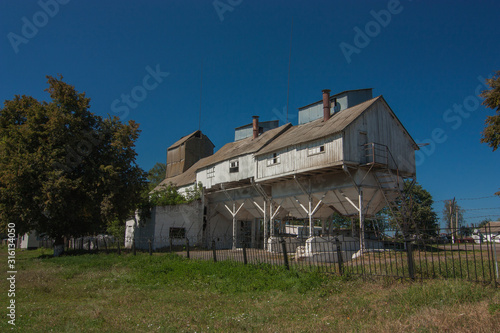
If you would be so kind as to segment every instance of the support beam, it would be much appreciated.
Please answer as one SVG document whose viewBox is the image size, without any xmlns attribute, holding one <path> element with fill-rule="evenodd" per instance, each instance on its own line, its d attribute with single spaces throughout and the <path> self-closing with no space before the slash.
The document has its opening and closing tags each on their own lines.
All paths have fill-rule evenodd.
<svg viewBox="0 0 500 333">
<path fill-rule="evenodd" d="M 360 253 L 363 254 L 365 250 L 365 246 L 364 227 L 364 221 L 363 202 L 363 191 L 361 187 L 359 189 L 359 211 L 360 231 Z"/>
<path fill-rule="evenodd" d="M 328 191 L 322 196 L 322 197 L 319 201 L 314 208 L 312 208 L 313 200 L 313 199 L 312 195 L 308 195 L 308 206 L 307 210 L 301 202 L 294 196 L 294 198 L 296 201 L 302 208 L 306 213 L 308 215 L 309 223 L 309 236 L 312 237 L 314 236 L 314 229 L 313 216 L 321 206 L 324 198 L 326 195 Z"/>
<path fill-rule="evenodd" d="M 359 212 L 360 212 L 360 208 L 358 208 L 358 206 L 346 195 L 341 191 L 339 191 L 344 198 Z"/>
</svg>

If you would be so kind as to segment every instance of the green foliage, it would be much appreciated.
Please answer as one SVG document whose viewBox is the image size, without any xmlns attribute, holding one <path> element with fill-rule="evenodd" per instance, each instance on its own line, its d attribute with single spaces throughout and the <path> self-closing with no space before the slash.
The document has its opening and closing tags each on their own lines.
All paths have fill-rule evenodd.
<svg viewBox="0 0 500 333">
<path fill-rule="evenodd" d="M 404 187 L 404 191 L 410 199 L 408 204 L 411 208 L 410 214 L 411 214 L 416 225 L 409 226 L 408 231 L 413 233 L 418 231 L 430 236 L 436 236 L 438 232 L 438 218 L 432 207 L 434 202 L 430 193 L 421 186 L 420 184 L 416 183 L 412 186 L 410 181 L 405 181 Z M 398 228 L 402 217 L 398 214 L 394 216 L 389 217 L 389 225 L 393 228 Z M 399 203 L 400 207 L 402 204 L 400 201 Z"/>
<path fill-rule="evenodd" d="M 150 202 L 152 207 L 157 206 L 162 206 L 177 205 L 187 203 L 188 201 L 183 195 L 179 193 L 177 188 L 174 185 L 170 184 L 166 186 L 163 186 L 159 189 L 155 191 L 150 194 Z"/>
<path fill-rule="evenodd" d="M 136 153 L 134 148 L 140 132 L 138 124 L 131 120 L 125 125 L 116 117 L 104 119 L 89 111 L 90 99 L 62 81 L 62 76 L 55 78 L 48 76 L 50 102 L 40 102 L 29 96 L 15 96 L 13 100 L 5 101 L 4 106 L 0 111 L 0 217 L 2 230 L 10 222 L 16 223 L 16 231 L 21 234 L 34 230 L 41 234 L 45 233 L 61 244 L 63 236 L 79 236 L 87 234 L 105 232 L 108 222 L 118 220 L 123 222 L 133 209 L 145 185 L 145 174 L 135 163 Z"/>
<path fill-rule="evenodd" d="M 149 190 L 152 190 L 164 180 L 166 176 L 166 165 L 165 163 L 157 162 L 148 172 L 147 178 L 148 180 L 148 184 Z"/>
<path fill-rule="evenodd" d="M 485 123 L 485 128 L 482 134 L 481 142 L 489 145 L 495 151 L 499 147 L 500 143 L 500 71 L 497 71 L 495 75 L 490 79 L 486 79 L 486 83 L 492 88 L 489 90 L 485 90 L 479 96 L 485 99 L 482 104 L 491 109 L 496 110 L 496 115 L 491 116 L 487 116 Z M 500 192 L 496 193 L 500 195 Z"/>
<path fill-rule="evenodd" d="M 491 220 L 487 219 L 486 219 L 482 221 L 477 225 L 477 228 L 481 228 L 486 226 L 490 221 L 491 223 Z"/>
<path fill-rule="evenodd" d="M 176 205 L 188 203 L 197 200 L 201 199 L 202 190 L 202 186 L 201 182 L 199 183 L 195 183 L 193 187 L 186 190 L 185 194 L 179 193 L 178 188 L 171 184 L 164 186 L 149 194 L 149 203 L 151 207 L 158 206 L 163 206 Z"/>
<path fill-rule="evenodd" d="M 203 190 L 201 182 L 194 184 L 193 188 L 187 189 L 184 194 L 179 193 L 178 188 L 171 184 L 161 186 L 154 191 L 151 192 L 147 190 L 143 192 L 136 205 L 139 215 L 140 222 L 143 223 L 150 217 L 152 208 L 156 206 L 167 206 L 184 204 L 201 199 L 202 191 Z"/>
</svg>

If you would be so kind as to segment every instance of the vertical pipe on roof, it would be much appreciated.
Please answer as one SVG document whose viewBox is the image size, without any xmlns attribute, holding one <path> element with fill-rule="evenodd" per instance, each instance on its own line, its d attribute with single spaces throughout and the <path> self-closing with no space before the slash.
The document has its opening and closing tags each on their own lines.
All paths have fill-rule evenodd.
<svg viewBox="0 0 500 333">
<path fill-rule="evenodd" d="M 328 89 L 324 89 L 323 91 L 322 89 L 323 97 L 323 121 L 327 122 L 326 121 L 330 118 L 330 90 Z"/>
<path fill-rule="evenodd" d="M 253 139 L 257 138 L 259 134 L 259 116 L 253 116 Z"/>
</svg>

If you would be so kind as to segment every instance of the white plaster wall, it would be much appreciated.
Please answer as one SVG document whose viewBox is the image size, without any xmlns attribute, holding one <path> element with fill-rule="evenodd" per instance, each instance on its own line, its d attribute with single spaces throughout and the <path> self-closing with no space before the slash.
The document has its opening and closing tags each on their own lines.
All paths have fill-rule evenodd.
<svg viewBox="0 0 500 333">
<path fill-rule="evenodd" d="M 151 218 L 142 226 L 138 226 L 135 230 L 134 236 L 137 248 L 148 249 L 149 245 L 148 240 L 151 239 L 153 250 L 164 248 L 170 246 L 170 228 L 185 228 L 185 236 L 188 238 L 191 245 L 200 245 L 202 241 L 203 207 L 201 200 L 197 200 L 187 204 L 169 206 L 153 207 L 151 214 Z M 172 245 L 186 245 L 186 238 L 180 239 L 173 239 Z"/>
</svg>

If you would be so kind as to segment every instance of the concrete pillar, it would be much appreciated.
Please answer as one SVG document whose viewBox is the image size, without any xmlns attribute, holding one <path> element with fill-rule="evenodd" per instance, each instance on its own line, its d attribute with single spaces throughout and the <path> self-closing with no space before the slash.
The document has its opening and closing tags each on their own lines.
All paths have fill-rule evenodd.
<svg viewBox="0 0 500 333">
<path fill-rule="evenodd" d="M 264 200 L 264 209 L 263 207 L 264 213 L 263 212 L 264 216 L 263 222 L 264 228 L 264 250 L 267 250 L 268 246 L 268 230 L 267 211 L 267 200 Z"/>
<path fill-rule="evenodd" d="M 237 226 L 236 211 L 235 202 L 233 202 L 233 220 L 232 225 L 233 231 L 232 235 L 233 235 L 233 245 L 232 247 L 234 251 L 237 247 Z"/>
<path fill-rule="evenodd" d="M 362 189 L 360 186 L 359 193 L 359 210 L 360 230 L 360 252 L 363 253 L 365 249 L 365 245 L 364 228 L 364 222 L 363 203 L 363 194 Z"/>
<path fill-rule="evenodd" d="M 310 194 L 308 205 L 309 203 L 308 209 L 309 207 L 309 214 L 308 212 L 309 218 L 309 237 L 313 237 L 314 235 L 314 226 L 312 212 L 313 208 L 312 207 L 312 197 Z"/>
</svg>

